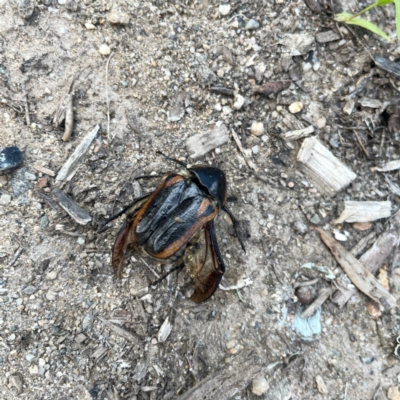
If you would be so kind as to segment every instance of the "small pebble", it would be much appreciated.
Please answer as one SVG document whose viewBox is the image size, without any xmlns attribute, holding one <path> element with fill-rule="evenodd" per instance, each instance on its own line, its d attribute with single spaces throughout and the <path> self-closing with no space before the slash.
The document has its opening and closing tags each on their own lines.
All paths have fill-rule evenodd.
<svg viewBox="0 0 400 400">
<path fill-rule="evenodd" d="M 245 27 L 246 30 L 253 30 L 259 28 L 260 25 L 259 24 L 256 20 L 252 19 L 250 19 L 247 23 Z"/>
<path fill-rule="evenodd" d="M 233 109 L 238 110 L 240 110 L 244 104 L 245 102 L 245 98 L 239 94 L 238 94 L 235 99 L 235 102 L 233 106 Z"/>
<path fill-rule="evenodd" d="M 33 366 L 29 368 L 29 373 L 32 375 L 34 375 L 38 374 L 38 367 L 37 365 L 33 365 Z"/>
<path fill-rule="evenodd" d="M 228 106 L 224 106 L 223 108 L 222 106 L 222 114 L 227 115 L 228 115 L 232 113 L 232 109 Z"/>
<path fill-rule="evenodd" d="M 105 44 L 102 44 L 99 48 L 99 53 L 103 55 L 109 55 L 111 52 L 111 50 L 109 46 Z"/>
<path fill-rule="evenodd" d="M 333 231 L 335 239 L 339 241 L 347 241 L 347 239 L 346 235 L 345 235 L 338 230 L 337 229 L 333 229 L 335 230 Z"/>
<path fill-rule="evenodd" d="M 93 23 L 88 22 L 86 23 L 85 24 L 85 28 L 88 30 L 94 30 L 96 28 L 95 25 L 91 24 Z"/>
<path fill-rule="evenodd" d="M 264 133 L 264 126 L 262 122 L 253 122 L 250 129 L 251 134 L 252 134 L 255 136 L 262 136 Z"/>
<path fill-rule="evenodd" d="M 52 271 L 48 273 L 46 277 L 49 280 L 55 280 L 57 277 L 57 271 Z"/>
<path fill-rule="evenodd" d="M 303 103 L 301 102 L 295 102 L 289 105 L 289 111 L 293 114 L 300 112 L 303 108 Z"/>
<path fill-rule="evenodd" d="M 21 17 L 27 19 L 31 17 L 33 15 L 35 4 L 33 0 L 19 0 L 18 3 L 18 10 Z"/>
<path fill-rule="evenodd" d="M 11 196 L 8 194 L 4 194 L 0 196 L 0 205 L 3 205 L 4 206 L 10 203 L 11 201 Z"/>
<path fill-rule="evenodd" d="M 293 225 L 294 230 L 298 233 L 302 235 L 306 234 L 307 233 L 309 229 L 307 225 L 304 222 L 300 221 L 296 221 Z"/>
<path fill-rule="evenodd" d="M 34 286 L 30 285 L 26 287 L 21 291 L 21 292 L 26 295 L 30 295 L 34 294 L 37 290 L 38 289 Z"/>
<path fill-rule="evenodd" d="M 223 16 L 225 16 L 229 14 L 231 10 L 231 6 L 228 4 L 221 4 L 219 7 L 219 13 Z"/>
<path fill-rule="evenodd" d="M 28 180 L 35 181 L 36 179 L 36 175 L 33 174 L 27 171 L 26 170 L 25 174 L 24 174 L 26 179 Z"/>
<path fill-rule="evenodd" d="M 316 124 L 317 124 L 318 129 L 323 129 L 326 125 L 326 118 L 324 117 L 322 117 L 318 119 Z"/>
<path fill-rule="evenodd" d="M 253 154 L 258 154 L 259 152 L 259 147 L 260 146 L 256 145 L 252 147 L 252 150 Z"/>
<path fill-rule="evenodd" d="M 27 354 L 25 357 L 28 362 L 32 362 L 34 360 L 35 356 L 31 354 Z"/>
<path fill-rule="evenodd" d="M 264 376 L 257 376 L 252 382 L 252 393 L 256 395 L 257 396 L 261 396 L 267 392 L 269 388 L 269 386 L 268 382 Z"/>
<path fill-rule="evenodd" d="M 19 166 L 23 163 L 23 158 L 21 150 L 17 147 L 16 146 L 12 146 L 10 147 L 4 148 L 0 153 L 0 175 L 5 173 Z"/>
<path fill-rule="evenodd" d="M 310 222 L 316 225 L 317 225 L 321 222 L 320 218 L 318 214 L 314 214 L 310 220 Z"/>
<path fill-rule="evenodd" d="M 115 24 L 119 24 L 124 25 L 129 23 L 129 14 L 116 8 L 113 8 L 107 16 L 107 19 L 110 23 Z"/>
<path fill-rule="evenodd" d="M 85 244 L 85 239 L 83 237 L 79 237 L 77 240 L 77 243 L 81 245 Z"/>
<path fill-rule="evenodd" d="M 51 301 L 55 300 L 56 296 L 56 293 L 52 292 L 53 291 L 48 291 L 46 294 L 46 296 L 47 300 Z"/>
</svg>

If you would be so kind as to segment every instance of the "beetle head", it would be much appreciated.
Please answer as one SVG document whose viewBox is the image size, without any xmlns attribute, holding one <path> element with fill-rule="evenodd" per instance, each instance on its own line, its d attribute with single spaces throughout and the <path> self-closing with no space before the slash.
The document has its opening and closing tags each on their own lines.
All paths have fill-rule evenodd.
<svg viewBox="0 0 400 400">
<path fill-rule="evenodd" d="M 188 169 L 192 175 L 197 181 L 211 196 L 217 200 L 220 206 L 222 206 L 225 204 L 227 195 L 227 183 L 225 173 L 219 168 L 202 165 L 195 165 Z"/>
</svg>

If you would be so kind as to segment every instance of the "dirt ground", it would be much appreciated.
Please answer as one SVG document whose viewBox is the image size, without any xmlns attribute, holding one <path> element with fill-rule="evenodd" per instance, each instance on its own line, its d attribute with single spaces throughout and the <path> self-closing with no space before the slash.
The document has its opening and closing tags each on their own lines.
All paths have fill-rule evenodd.
<svg viewBox="0 0 400 400">
<path fill-rule="evenodd" d="M 348 223 L 334 225 L 342 200 L 392 201 L 392 215 L 399 209 L 398 171 L 371 172 L 371 168 L 400 158 L 399 129 L 386 123 L 397 110 L 400 78 L 377 67 L 373 59 L 378 55 L 396 62 L 400 49 L 359 28 L 339 25 L 332 20 L 332 11 L 359 10 L 368 2 L 332 1 L 325 9 L 312 11 L 303 1 L 265 0 L 200 0 L 152 1 L 0 0 L 0 148 L 16 145 L 23 151 L 24 166 L 0 176 L 0 398 L 5 399 L 292 399 L 400 399 L 400 365 L 394 352 L 400 332 L 398 310 L 368 312 L 369 299 L 358 291 L 342 309 L 328 298 L 308 321 L 300 319 L 303 308 L 295 294 L 296 283 L 313 280 L 310 292 L 328 288 L 348 288 L 351 284 L 312 226 L 346 237 L 342 244 L 348 251 L 369 234 L 365 252 L 380 235 L 392 227 L 390 218 L 381 219 L 361 228 Z M 188 163 L 198 162 L 216 166 L 227 172 L 229 207 L 239 220 L 247 254 L 242 251 L 223 212 L 217 219 L 217 234 L 227 269 L 222 286 L 208 302 L 193 304 L 188 274 L 171 275 L 156 288 L 147 289 L 150 282 L 168 268 L 134 253 L 129 255 L 122 279 L 115 283 L 110 265 L 112 245 L 124 218 L 117 219 L 102 235 L 96 232 L 103 221 L 139 195 L 154 190 L 162 178 L 133 180 L 140 175 L 163 175 L 177 167 L 156 154 L 156 149 Z M 304 139 L 284 141 L 285 132 L 314 126 L 313 135 L 358 176 L 351 184 L 331 196 L 322 194 L 307 175 L 300 171 L 297 155 Z M 57 182 L 56 175 L 84 137 L 98 125 L 100 129 L 70 182 Z M 217 132 L 220 126 L 227 126 L 230 138 L 194 160 L 188 138 L 207 131 Z M 64 126 L 54 127 L 53 116 L 73 82 L 73 129 L 70 141 L 62 141 Z M 60 189 L 91 215 L 91 223 L 80 225 L 57 204 L 52 190 Z M 395 39 L 394 6 L 390 5 L 373 11 L 369 17 Z M 397 298 L 400 288 L 397 246 L 381 268 L 388 271 L 390 293 Z M 265 97 L 257 88 L 279 80 L 284 89 Z M 171 334 L 160 335 L 161 325 L 170 325 Z M 254 122 L 263 123 L 264 132 L 256 131 Z M 237 133 L 242 150 L 231 136 Z"/>
</svg>

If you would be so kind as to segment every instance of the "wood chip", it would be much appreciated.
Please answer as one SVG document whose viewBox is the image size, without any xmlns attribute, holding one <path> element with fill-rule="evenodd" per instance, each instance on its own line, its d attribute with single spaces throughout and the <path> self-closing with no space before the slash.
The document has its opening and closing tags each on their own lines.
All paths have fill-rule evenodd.
<svg viewBox="0 0 400 400">
<path fill-rule="evenodd" d="M 322 240 L 330 250 L 352 283 L 362 292 L 376 302 L 380 303 L 386 310 L 397 306 L 396 300 L 362 264 L 351 253 L 347 251 L 329 234 L 318 228 L 314 228 L 320 235 Z"/>
<path fill-rule="evenodd" d="M 381 172 L 385 172 L 392 171 L 400 169 L 400 160 L 394 160 L 387 163 L 381 167 L 373 167 L 369 170 L 371 170 L 371 172 L 377 171 Z"/>
<path fill-rule="evenodd" d="M 55 175 L 54 171 L 51 170 L 38 164 L 35 164 L 34 167 L 36 170 L 43 173 L 53 177 Z"/>
<path fill-rule="evenodd" d="M 254 93 L 257 93 L 262 95 L 268 97 L 273 94 L 276 94 L 282 91 L 290 86 L 290 81 L 270 81 L 261 86 L 254 87 L 253 90 Z"/>
<path fill-rule="evenodd" d="M 138 342 L 138 338 L 129 332 L 115 325 L 101 316 L 97 316 L 97 318 L 101 321 L 110 329 L 115 333 L 120 336 L 131 342 L 135 342 L 136 343 Z"/>
<path fill-rule="evenodd" d="M 85 334 L 81 333 L 79 334 L 75 337 L 75 341 L 79 344 L 83 343 L 87 338 Z"/>
<path fill-rule="evenodd" d="M 384 57 L 380 56 L 375 56 L 374 59 L 376 65 L 380 68 L 398 77 L 400 77 L 400 64 L 391 61 Z"/>
<path fill-rule="evenodd" d="M 186 142 L 186 145 L 191 157 L 196 158 L 201 156 L 213 149 L 220 146 L 225 143 L 229 140 L 229 132 L 227 126 L 223 124 L 218 127 L 195 135 L 188 138 Z"/>
<path fill-rule="evenodd" d="M 344 222 L 368 222 L 373 221 L 384 218 L 387 218 L 391 216 L 391 201 L 344 201 L 344 209 L 341 213 L 340 217 L 333 222 L 336 224 L 340 224 Z"/>
<path fill-rule="evenodd" d="M 234 95 L 234 91 L 231 89 L 221 86 L 212 86 L 211 88 L 210 86 L 210 91 L 217 94 L 220 94 L 228 96 L 232 96 Z"/>
<path fill-rule="evenodd" d="M 309 177 L 321 193 L 333 196 L 351 183 L 355 179 L 357 175 L 331 153 L 324 145 L 319 142 L 315 137 L 305 139 L 301 147 L 297 156 L 297 160 L 301 163 L 301 168 L 307 177 Z"/>
<path fill-rule="evenodd" d="M 336 32 L 332 30 L 328 30 L 328 31 L 321 32 L 316 34 L 315 38 L 318 43 L 326 43 L 334 41 L 339 40 L 341 39 L 340 35 Z"/>
<path fill-rule="evenodd" d="M 70 181 L 75 174 L 78 168 L 80 162 L 82 158 L 88 150 L 92 142 L 96 136 L 100 128 L 97 124 L 82 140 L 81 142 L 60 170 L 57 175 L 56 179 L 56 183 L 67 181 Z"/>
<path fill-rule="evenodd" d="M 64 134 L 62 138 L 63 141 L 68 141 L 71 136 L 73 128 L 73 108 L 74 86 L 75 78 L 74 76 L 67 92 L 62 99 L 54 115 L 53 123 L 57 128 L 64 120 L 65 122 Z"/>
<path fill-rule="evenodd" d="M 297 130 L 289 131 L 283 134 L 282 136 L 284 140 L 288 141 L 292 141 L 297 140 L 301 138 L 306 137 L 313 133 L 315 128 L 311 125 L 307 127 L 306 128 Z"/>
<path fill-rule="evenodd" d="M 90 357 L 96 359 L 96 361 L 100 360 L 106 354 L 108 350 L 108 348 L 103 346 L 99 346 L 92 354 Z"/>
<path fill-rule="evenodd" d="M 63 192 L 61 190 L 55 189 L 52 193 L 59 204 L 76 222 L 82 225 L 86 225 L 92 219 L 88 212 L 83 209 L 70 198 Z"/>
<path fill-rule="evenodd" d="M 261 367 L 256 364 L 254 359 L 248 355 L 239 355 L 234 362 L 208 376 L 190 389 L 184 394 L 176 399 L 179 400 L 190 400 L 217 399 L 224 399 L 233 398 L 237 395 L 260 373 Z"/>
<path fill-rule="evenodd" d="M 364 97 L 362 97 L 362 98 L 358 100 L 358 103 L 364 107 L 372 108 L 377 109 L 382 109 L 386 108 L 385 105 L 386 103 L 381 101 L 377 99 L 372 99 Z"/>
<path fill-rule="evenodd" d="M 363 222 L 361 223 L 357 222 L 352 225 L 353 228 L 360 231 L 364 231 L 369 230 L 372 226 L 372 224 L 367 222 Z"/>
<path fill-rule="evenodd" d="M 169 321 L 169 318 L 167 317 L 160 328 L 160 329 L 157 335 L 157 338 L 159 342 L 165 342 L 172 330 L 172 325 Z"/>
<path fill-rule="evenodd" d="M 324 382 L 321 376 L 317 375 L 315 379 L 316 381 L 318 391 L 323 394 L 327 394 L 328 392 L 328 391 Z"/>
</svg>

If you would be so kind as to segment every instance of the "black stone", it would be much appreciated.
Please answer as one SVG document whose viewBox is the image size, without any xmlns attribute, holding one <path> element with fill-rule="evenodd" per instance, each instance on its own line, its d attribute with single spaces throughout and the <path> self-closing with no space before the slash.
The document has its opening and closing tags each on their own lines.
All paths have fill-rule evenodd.
<svg viewBox="0 0 400 400">
<path fill-rule="evenodd" d="M 21 151 L 17 146 L 12 146 L 3 149 L 0 153 L 0 175 L 4 174 L 15 168 L 19 167 L 23 162 L 23 156 Z"/>
</svg>

